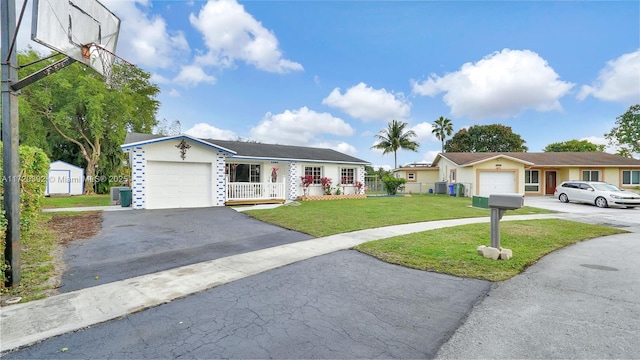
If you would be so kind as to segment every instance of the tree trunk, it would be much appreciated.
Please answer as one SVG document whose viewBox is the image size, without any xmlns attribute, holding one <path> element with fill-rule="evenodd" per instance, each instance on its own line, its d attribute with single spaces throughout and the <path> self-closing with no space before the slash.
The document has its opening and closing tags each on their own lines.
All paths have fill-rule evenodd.
<svg viewBox="0 0 640 360">
<path fill-rule="evenodd" d="M 85 172 L 84 195 L 92 195 L 96 193 L 94 187 L 97 181 L 95 172 L 96 168 L 97 160 L 94 156 L 87 156 L 87 166 Z"/>
</svg>

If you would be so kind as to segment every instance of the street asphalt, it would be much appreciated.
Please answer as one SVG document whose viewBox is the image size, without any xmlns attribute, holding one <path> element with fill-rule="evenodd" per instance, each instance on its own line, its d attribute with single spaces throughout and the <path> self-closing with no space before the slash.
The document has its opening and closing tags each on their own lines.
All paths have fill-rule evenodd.
<svg viewBox="0 0 640 360">
<path fill-rule="evenodd" d="M 506 216 L 502 220 L 557 217 L 624 228 L 632 233 L 611 236 L 576 244 L 549 255 L 520 275 L 508 281 L 492 284 L 487 282 L 419 271 L 388 264 L 347 249 L 359 243 L 397 235 L 475 222 L 488 222 L 488 218 L 442 221 L 394 226 L 283 244 L 139 276 L 66 293 L 41 300 L 0 308 L 0 348 L 6 358 L 402 358 L 634 358 L 640 353 L 640 279 L 640 209 L 601 209 L 573 204 L 563 204 L 546 197 L 527 199 L 527 205 L 569 211 L 552 215 Z"/>
</svg>

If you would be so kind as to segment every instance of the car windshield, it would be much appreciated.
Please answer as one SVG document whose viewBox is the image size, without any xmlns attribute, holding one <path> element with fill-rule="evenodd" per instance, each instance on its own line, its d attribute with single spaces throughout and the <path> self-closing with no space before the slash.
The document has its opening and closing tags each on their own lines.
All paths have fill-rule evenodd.
<svg viewBox="0 0 640 360">
<path fill-rule="evenodd" d="M 592 187 L 598 190 L 607 191 L 622 191 L 622 190 L 613 185 L 604 183 L 602 184 L 590 184 Z"/>
</svg>

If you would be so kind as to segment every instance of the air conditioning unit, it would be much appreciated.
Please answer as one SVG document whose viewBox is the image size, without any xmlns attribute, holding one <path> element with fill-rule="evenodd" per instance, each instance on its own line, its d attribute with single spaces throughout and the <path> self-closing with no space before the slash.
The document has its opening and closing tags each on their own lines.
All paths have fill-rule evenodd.
<svg viewBox="0 0 640 360">
<path fill-rule="evenodd" d="M 446 182 L 436 182 L 435 185 L 435 194 L 447 194 L 447 189 L 448 187 Z"/>
</svg>

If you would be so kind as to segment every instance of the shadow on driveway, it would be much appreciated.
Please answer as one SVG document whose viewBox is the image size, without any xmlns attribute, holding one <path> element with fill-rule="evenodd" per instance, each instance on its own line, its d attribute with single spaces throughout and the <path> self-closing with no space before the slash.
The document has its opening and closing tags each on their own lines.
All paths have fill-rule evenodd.
<svg viewBox="0 0 640 360">
<path fill-rule="evenodd" d="M 104 212 L 101 233 L 89 239 L 74 241 L 65 249 L 63 258 L 66 266 L 59 292 L 67 292 L 177 267 L 313 238 L 308 235 L 264 223 L 227 207 L 211 208 Z"/>
</svg>

